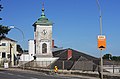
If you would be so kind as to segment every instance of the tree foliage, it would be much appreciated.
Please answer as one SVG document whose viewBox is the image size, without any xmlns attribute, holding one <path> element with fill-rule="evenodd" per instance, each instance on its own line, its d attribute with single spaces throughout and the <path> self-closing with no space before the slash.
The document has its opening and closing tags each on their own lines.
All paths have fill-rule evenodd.
<svg viewBox="0 0 120 79">
<path fill-rule="evenodd" d="M 5 36 L 7 33 L 8 35 L 8 33 L 10 30 L 11 29 L 7 27 L 9 26 L 4 26 L 0 25 L 0 36 Z M 2 11 L 3 7 L 0 3 L 0 11 Z M 2 20 L 1 16 L 0 19 L 1 20 Z M 1 1 L 2 0 L 0 0 L 0 1 Z"/>
<path fill-rule="evenodd" d="M 17 50 L 19 53 L 23 53 L 23 50 L 20 45 L 17 45 Z"/>
<path fill-rule="evenodd" d="M 0 5 L 0 12 L 3 8 L 2 5 Z"/>
<path fill-rule="evenodd" d="M 103 59 L 108 60 L 116 61 L 120 61 L 120 56 L 113 56 L 110 54 L 105 54 L 103 57 Z"/>
<path fill-rule="evenodd" d="M 0 3 L 0 12 L 3 8 L 1 4 Z M 1 21 L 3 19 L 1 18 L 0 18 Z"/>
<path fill-rule="evenodd" d="M 120 56 L 113 56 L 112 59 L 114 61 L 120 61 Z"/>
<path fill-rule="evenodd" d="M 9 34 L 7 33 L 11 30 L 8 26 L 4 26 L 0 25 L 0 36 L 5 36 L 7 34 Z"/>
<path fill-rule="evenodd" d="M 102 59 L 111 60 L 112 56 L 111 54 L 106 54 L 102 57 L 104 58 Z"/>
</svg>

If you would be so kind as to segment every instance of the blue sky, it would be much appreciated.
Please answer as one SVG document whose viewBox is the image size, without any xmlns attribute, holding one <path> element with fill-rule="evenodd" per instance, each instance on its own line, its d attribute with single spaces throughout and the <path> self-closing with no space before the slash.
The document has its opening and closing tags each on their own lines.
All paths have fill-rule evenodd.
<svg viewBox="0 0 120 79">
<path fill-rule="evenodd" d="M 86 53 L 94 56 L 99 57 L 99 51 L 97 48 L 97 35 L 101 34 L 100 33 L 99 29 L 99 11 L 96 2 L 96 0 L 1 0 L 0 5 L 1 3 L 4 7 L 4 9 L 0 12 L 0 16 L 4 19 L 1 22 L 2 25 L 6 25 L 9 26 L 13 25 L 21 29 L 24 33 L 25 37 L 25 41 L 22 40 L 22 35 L 19 30 L 13 29 L 11 30 L 7 36 L 18 41 L 19 45 L 20 43 L 26 50 L 28 47 L 28 40 L 30 39 L 34 39 L 33 27 L 32 25 L 41 15 L 42 2 L 44 2 L 45 8 L 45 14 L 48 19 L 54 22 L 53 29 L 53 38 L 55 41 L 55 45 L 59 47 L 70 48 L 76 49 L 76 50 L 85 52 Z M 106 35 L 107 41 L 107 48 L 104 52 L 103 50 L 103 54 L 109 53 L 113 55 L 119 55 L 120 57 L 120 35 L 119 37 L 120 31 L 120 7 L 119 2 L 120 4 L 120 0 L 99 0 L 102 12 L 103 34 Z"/>
</svg>

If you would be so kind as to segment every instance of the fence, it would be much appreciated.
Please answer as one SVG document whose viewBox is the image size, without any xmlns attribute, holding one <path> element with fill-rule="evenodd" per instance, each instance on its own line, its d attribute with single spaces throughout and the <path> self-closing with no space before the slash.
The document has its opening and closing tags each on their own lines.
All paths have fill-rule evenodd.
<svg viewBox="0 0 120 79">
<path fill-rule="evenodd" d="M 24 64 L 24 67 L 32 67 L 43 68 L 54 69 L 55 66 L 59 67 L 58 68 L 58 69 L 69 70 L 75 70 L 90 71 L 94 71 L 98 70 L 98 65 L 96 64 L 92 61 L 88 60 L 82 61 L 78 61 L 64 60 L 58 60 L 53 63 L 50 61 L 35 61 L 25 62 L 20 62 L 21 64 L 25 63 Z M 20 65 L 22 66 L 23 66 L 23 65 Z"/>
<path fill-rule="evenodd" d="M 95 63 L 97 62 L 90 60 L 81 60 L 77 61 L 67 60 L 58 60 L 53 63 L 50 61 L 35 61 L 25 62 L 21 62 L 22 64 L 25 63 L 24 66 L 25 67 L 34 67 L 41 68 L 54 69 L 55 66 L 59 67 L 58 68 L 58 69 L 69 70 L 74 70 L 89 71 L 94 71 L 92 72 L 100 70 L 99 68 L 100 68 L 99 62 Z M 111 60 L 109 64 L 107 61 L 107 66 L 105 61 L 104 63 L 104 71 L 112 72 L 113 73 L 117 73 L 115 72 L 120 73 L 120 62 L 112 62 Z"/>
<path fill-rule="evenodd" d="M 104 63 L 104 69 L 105 69 L 110 72 L 113 73 L 120 73 L 120 61 L 104 61 L 105 65 Z"/>
<path fill-rule="evenodd" d="M 29 67 L 34 67 L 45 68 L 49 68 L 51 64 L 51 61 L 33 61 L 35 60 L 29 62 L 25 61 L 20 61 L 19 64 L 20 66 Z"/>
</svg>

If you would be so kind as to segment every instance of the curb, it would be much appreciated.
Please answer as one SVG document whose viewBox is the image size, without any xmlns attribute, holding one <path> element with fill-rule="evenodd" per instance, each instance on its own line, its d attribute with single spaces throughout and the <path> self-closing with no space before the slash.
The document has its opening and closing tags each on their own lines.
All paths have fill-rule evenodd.
<svg viewBox="0 0 120 79">
<path fill-rule="evenodd" d="M 69 70 L 70 71 L 66 70 L 58 70 L 58 74 L 70 75 L 79 76 L 84 76 L 89 77 L 98 78 L 99 79 L 99 76 L 98 72 L 91 72 L 87 71 L 83 72 L 84 71 L 79 71 L 73 70 L 75 71 Z M 53 69 L 48 69 L 34 68 L 28 67 L 24 69 L 26 69 L 36 71 L 45 73 L 49 75 L 50 74 L 51 75 L 55 74 Z M 120 74 L 119 76 L 117 75 L 112 75 L 108 73 L 109 74 L 104 74 L 104 78 L 107 79 L 120 79 Z"/>
<path fill-rule="evenodd" d="M 67 76 L 72 76 L 76 77 L 74 76 L 83 77 L 89 79 L 100 79 L 99 76 L 100 75 L 96 72 L 84 71 L 85 72 L 76 70 L 72 71 L 74 70 L 68 70 L 70 71 L 66 70 L 58 70 L 58 74 L 57 72 L 58 75 Z M 56 74 L 53 69 L 47 69 L 37 68 L 25 67 L 24 69 L 26 70 L 30 70 L 35 71 L 42 72 L 49 75 L 55 75 Z M 120 79 L 120 75 L 117 75 L 108 73 L 104 73 L 104 79 Z M 8 69 L 12 70 L 10 69 L 16 69 L 14 68 L 8 68 Z M 23 69 L 22 67 L 19 67 L 19 69 Z M 3 69 L 3 68 L 2 67 L 2 69 Z"/>
</svg>

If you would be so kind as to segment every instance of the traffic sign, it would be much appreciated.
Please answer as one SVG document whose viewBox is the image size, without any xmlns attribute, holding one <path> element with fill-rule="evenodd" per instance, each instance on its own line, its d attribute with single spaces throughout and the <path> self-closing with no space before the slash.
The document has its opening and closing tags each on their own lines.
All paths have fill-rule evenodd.
<svg viewBox="0 0 120 79">
<path fill-rule="evenodd" d="M 105 35 L 98 35 L 98 49 L 102 50 L 106 49 L 106 39 Z"/>
</svg>

